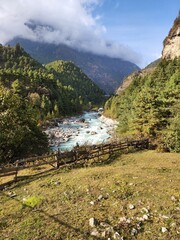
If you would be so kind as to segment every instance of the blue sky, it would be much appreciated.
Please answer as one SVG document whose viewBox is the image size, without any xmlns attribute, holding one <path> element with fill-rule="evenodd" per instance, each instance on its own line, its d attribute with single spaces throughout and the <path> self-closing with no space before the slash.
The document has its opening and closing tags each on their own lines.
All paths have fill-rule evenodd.
<svg viewBox="0 0 180 240">
<path fill-rule="evenodd" d="M 16 37 L 20 37 L 36 41 L 58 44 L 61 43 L 80 50 L 122 59 L 130 61 L 142 67 L 155 60 L 160 57 L 163 46 L 162 42 L 167 35 L 180 8 L 180 0 L 50 0 L 0 0 L 0 43 L 4 44 Z M 29 26 L 35 23 L 36 25 L 35 31 Z"/>
<path fill-rule="evenodd" d="M 167 35 L 177 15 L 180 8 L 180 0 L 106 0 L 96 8 L 94 14 L 100 16 L 99 20 L 106 28 L 106 32 L 105 36 L 107 39 L 111 39 L 117 42 L 127 45 L 137 52 L 141 54 L 142 58 L 140 65 L 144 66 L 156 59 L 160 56 L 163 46 L 162 42 Z"/>
</svg>

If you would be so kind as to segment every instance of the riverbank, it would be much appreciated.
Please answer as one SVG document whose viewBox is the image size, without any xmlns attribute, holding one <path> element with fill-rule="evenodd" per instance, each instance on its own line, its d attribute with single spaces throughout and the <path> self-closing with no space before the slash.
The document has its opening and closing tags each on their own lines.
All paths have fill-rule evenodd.
<svg viewBox="0 0 180 240">
<path fill-rule="evenodd" d="M 115 126 L 117 125 L 117 122 L 111 119 L 107 118 L 103 116 L 99 116 L 98 112 L 85 112 L 84 114 L 77 117 L 73 117 L 64 119 L 60 122 L 56 122 L 57 126 L 53 127 L 49 127 L 44 131 L 47 135 L 49 140 L 49 145 L 53 151 L 62 150 L 70 150 L 77 145 L 82 145 L 86 144 L 90 145 L 104 142 L 108 142 L 111 138 L 113 134 Z"/>
</svg>

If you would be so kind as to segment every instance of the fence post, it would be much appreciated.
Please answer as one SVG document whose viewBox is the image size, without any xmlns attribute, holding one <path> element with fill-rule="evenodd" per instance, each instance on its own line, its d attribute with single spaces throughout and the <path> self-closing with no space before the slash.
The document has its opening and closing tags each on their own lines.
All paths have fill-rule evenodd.
<svg viewBox="0 0 180 240">
<path fill-rule="evenodd" d="M 58 148 L 58 152 L 56 156 L 55 156 L 57 159 L 57 170 L 59 167 L 59 162 L 60 154 L 60 150 Z"/>
<path fill-rule="evenodd" d="M 17 181 L 18 169 L 19 164 L 19 160 L 17 160 L 16 163 L 16 170 L 14 178 L 15 183 Z"/>
</svg>

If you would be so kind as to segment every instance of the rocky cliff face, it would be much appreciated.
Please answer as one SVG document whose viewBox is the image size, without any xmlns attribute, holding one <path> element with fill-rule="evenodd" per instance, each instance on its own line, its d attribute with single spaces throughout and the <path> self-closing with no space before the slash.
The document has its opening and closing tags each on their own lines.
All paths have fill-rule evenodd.
<svg viewBox="0 0 180 240">
<path fill-rule="evenodd" d="M 162 53 L 162 58 L 167 59 L 173 59 L 176 57 L 180 57 L 180 12 L 179 15 L 175 20 L 173 26 L 169 32 L 168 36 L 165 38 L 164 43 L 163 41 L 164 47 Z M 124 80 L 122 84 L 116 91 L 116 94 L 120 95 L 131 83 L 134 79 L 136 77 L 141 76 L 145 76 L 153 72 L 160 60 L 161 59 L 159 59 L 148 65 L 145 69 L 137 71 L 131 74 L 127 77 Z"/>
<path fill-rule="evenodd" d="M 173 59 L 180 56 L 180 15 L 179 15 L 174 22 L 174 24 L 165 40 L 164 41 L 164 48 L 162 52 L 162 58 L 169 59 Z"/>
</svg>

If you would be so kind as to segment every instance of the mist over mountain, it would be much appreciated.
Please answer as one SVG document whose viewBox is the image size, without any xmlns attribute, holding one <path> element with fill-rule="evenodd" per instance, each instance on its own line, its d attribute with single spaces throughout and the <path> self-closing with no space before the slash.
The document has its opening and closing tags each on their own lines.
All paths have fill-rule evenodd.
<svg viewBox="0 0 180 240">
<path fill-rule="evenodd" d="M 74 62 L 77 66 L 81 68 L 84 73 L 90 78 L 102 89 L 108 94 L 113 93 L 116 89 L 122 82 L 125 77 L 134 71 L 139 69 L 139 67 L 133 63 L 123 60 L 119 58 L 113 58 L 106 56 L 95 54 L 74 49 L 64 44 L 58 44 L 58 45 L 50 43 L 41 42 L 33 41 L 21 38 L 15 38 L 7 43 L 14 46 L 16 43 L 20 43 L 23 48 L 34 58 L 43 64 L 46 64 L 53 61 L 58 60 L 63 60 L 70 61 Z M 32 29 L 36 26 L 31 25 Z"/>
</svg>

